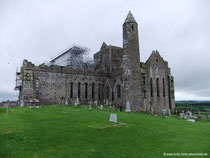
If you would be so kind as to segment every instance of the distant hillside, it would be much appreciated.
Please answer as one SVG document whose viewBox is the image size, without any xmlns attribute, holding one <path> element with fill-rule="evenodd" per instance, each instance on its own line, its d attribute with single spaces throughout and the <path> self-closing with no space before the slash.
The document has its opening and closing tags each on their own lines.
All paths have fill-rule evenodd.
<svg viewBox="0 0 210 158">
<path fill-rule="evenodd" d="M 188 105 L 193 106 L 210 106 L 210 101 L 198 101 L 194 100 L 196 101 L 190 100 L 186 100 L 188 101 L 177 101 L 175 102 L 176 106 L 183 106 L 181 105 L 186 106 Z"/>
</svg>

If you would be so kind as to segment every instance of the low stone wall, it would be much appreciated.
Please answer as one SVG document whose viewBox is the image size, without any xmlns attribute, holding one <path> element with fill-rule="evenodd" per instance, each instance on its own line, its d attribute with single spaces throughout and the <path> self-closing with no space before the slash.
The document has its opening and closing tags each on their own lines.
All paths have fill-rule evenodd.
<svg viewBox="0 0 210 158">
<path fill-rule="evenodd" d="M 2 107 L 7 107 L 8 104 L 10 108 L 15 107 L 17 107 L 18 103 L 17 105 L 17 101 L 11 101 L 7 102 L 9 101 L 3 101 L 5 102 L 1 102 L 0 105 Z"/>
</svg>

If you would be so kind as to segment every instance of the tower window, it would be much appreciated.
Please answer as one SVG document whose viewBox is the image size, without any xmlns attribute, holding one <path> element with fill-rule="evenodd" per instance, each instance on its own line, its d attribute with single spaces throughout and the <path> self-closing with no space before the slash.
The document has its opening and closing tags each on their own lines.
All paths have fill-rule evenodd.
<svg viewBox="0 0 210 158">
<path fill-rule="evenodd" d="M 134 31 L 134 26 L 133 25 L 131 26 L 133 31 Z"/>
<path fill-rule="evenodd" d="M 157 78 L 156 81 L 157 94 L 157 97 L 159 97 L 159 78 Z"/>
<path fill-rule="evenodd" d="M 73 82 L 71 82 L 70 85 L 70 98 L 73 98 Z"/>
</svg>

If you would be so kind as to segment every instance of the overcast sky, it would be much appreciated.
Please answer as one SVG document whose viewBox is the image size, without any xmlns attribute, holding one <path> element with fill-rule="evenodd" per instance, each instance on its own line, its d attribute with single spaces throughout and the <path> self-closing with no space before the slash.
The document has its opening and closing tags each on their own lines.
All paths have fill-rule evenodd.
<svg viewBox="0 0 210 158">
<path fill-rule="evenodd" d="M 16 100 L 18 92 L 14 91 L 15 83 L 15 71 L 20 69 L 23 59 L 27 59 L 35 64 L 39 64 L 48 61 L 67 48 L 75 44 L 90 48 L 91 55 L 98 51 L 103 41 L 110 45 L 122 46 L 122 25 L 130 9 L 138 23 L 141 61 L 145 62 L 148 58 L 153 50 L 158 50 L 163 58 L 168 61 L 172 73 L 175 79 L 175 91 L 176 100 L 210 100 L 210 0 L 75 0 L 0 0 L 0 101 L 8 99 Z"/>
</svg>

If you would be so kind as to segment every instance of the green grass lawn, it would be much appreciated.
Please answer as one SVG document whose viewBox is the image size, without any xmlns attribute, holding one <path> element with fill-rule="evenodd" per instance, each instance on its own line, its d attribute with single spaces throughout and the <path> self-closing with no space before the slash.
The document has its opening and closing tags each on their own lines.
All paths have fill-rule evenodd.
<svg viewBox="0 0 210 158">
<path fill-rule="evenodd" d="M 94 108 L 92 112 L 84 108 L 75 108 L 71 106 L 64 107 L 56 106 L 46 106 L 42 109 L 16 108 L 10 109 L 10 113 L 6 115 L 6 109 L 0 109 L 0 158 L 11 158 L 15 157 L 22 158 L 70 158 L 74 157 L 83 158 L 115 158 L 119 157 L 130 158 L 151 158 L 174 157 L 176 156 L 163 156 L 163 153 L 208 153 L 210 158 L 210 122 L 203 121 L 199 121 L 192 123 L 185 120 L 179 120 L 172 117 L 164 119 L 159 116 L 155 117 L 151 115 L 140 113 L 132 113 L 128 114 L 124 112 L 114 112 L 117 113 L 119 123 L 126 123 L 128 126 L 108 128 L 101 130 L 95 128 L 98 127 L 108 126 L 114 124 L 109 122 L 109 117 L 112 112 L 95 110 Z"/>
</svg>

